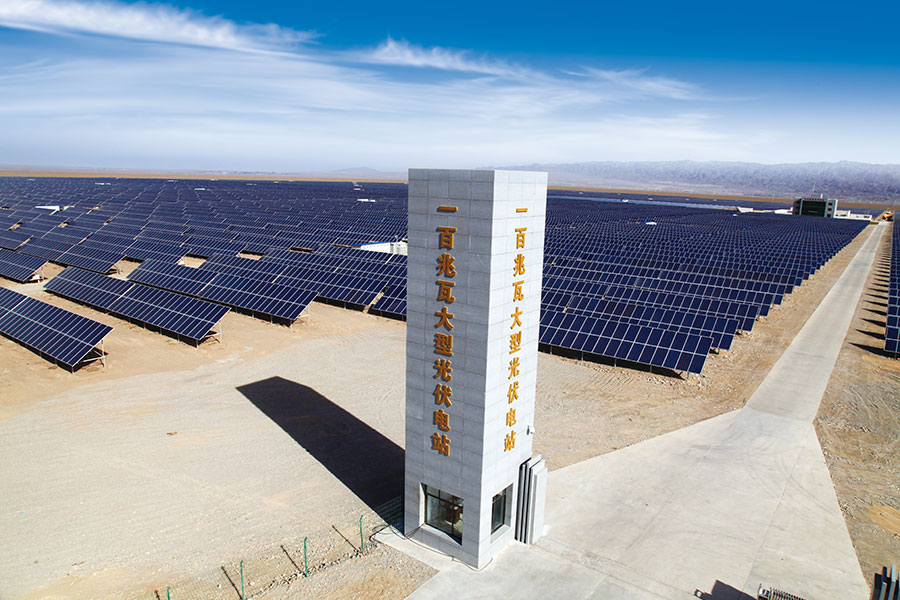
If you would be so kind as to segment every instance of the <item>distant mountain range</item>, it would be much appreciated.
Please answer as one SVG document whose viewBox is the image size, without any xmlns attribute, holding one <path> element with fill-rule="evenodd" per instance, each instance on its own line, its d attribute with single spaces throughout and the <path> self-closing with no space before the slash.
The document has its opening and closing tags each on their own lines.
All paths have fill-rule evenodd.
<svg viewBox="0 0 900 600">
<path fill-rule="evenodd" d="M 900 203 L 900 165 L 882 165 L 852 162 L 777 164 L 773 165 L 739 162 L 714 162 L 669 161 L 665 162 L 598 162 L 516 165 L 503 168 L 548 171 L 551 186 L 577 186 L 656 191 L 779 197 L 786 198 L 824 194 L 837 200 L 855 203 L 895 205 Z"/>
</svg>

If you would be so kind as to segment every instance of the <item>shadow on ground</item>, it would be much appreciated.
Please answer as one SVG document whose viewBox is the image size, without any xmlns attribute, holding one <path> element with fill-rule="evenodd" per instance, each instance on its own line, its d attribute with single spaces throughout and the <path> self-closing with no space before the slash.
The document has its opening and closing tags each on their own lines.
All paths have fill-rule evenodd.
<svg viewBox="0 0 900 600">
<path fill-rule="evenodd" d="M 885 351 L 883 346 L 879 347 L 853 342 L 851 342 L 851 346 L 852 345 L 860 349 L 882 357 L 893 358 L 893 355 Z"/>
<path fill-rule="evenodd" d="M 729 585 L 725 584 L 720 581 L 716 581 L 710 593 L 703 592 L 699 589 L 694 592 L 694 596 L 703 600 L 756 600 L 756 599 Z"/>
<path fill-rule="evenodd" d="M 237 388 L 246 398 L 290 436 L 373 510 L 378 510 L 388 500 L 402 496 L 404 476 L 404 450 L 388 438 L 310 387 L 278 377 L 274 377 Z"/>
</svg>

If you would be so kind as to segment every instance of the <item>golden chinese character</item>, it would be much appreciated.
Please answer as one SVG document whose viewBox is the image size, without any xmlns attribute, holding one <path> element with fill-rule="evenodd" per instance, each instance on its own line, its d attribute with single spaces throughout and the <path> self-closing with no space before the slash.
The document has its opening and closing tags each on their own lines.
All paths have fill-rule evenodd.
<svg viewBox="0 0 900 600">
<path fill-rule="evenodd" d="M 509 451 L 515 447 L 515 431 L 511 431 L 505 436 L 504 443 L 504 451 Z M 433 441 L 435 436 L 432 436 Z"/>
<path fill-rule="evenodd" d="M 523 300 L 524 298 L 522 287 L 524 283 L 524 280 L 513 282 L 514 288 L 514 294 L 513 301 Z"/>
<path fill-rule="evenodd" d="M 433 415 L 433 419 L 434 423 L 440 430 L 445 431 L 450 431 L 451 429 L 449 425 L 449 413 L 447 413 L 441 409 L 434 411 Z"/>
<path fill-rule="evenodd" d="M 523 249 L 525 246 L 525 237 L 524 232 L 527 230 L 528 229 L 525 227 L 515 229 L 516 233 L 516 249 Z"/>
<path fill-rule="evenodd" d="M 441 226 L 436 228 L 439 233 L 439 249 L 448 249 L 452 250 L 454 247 L 454 234 L 458 229 L 454 227 Z"/>
<path fill-rule="evenodd" d="M 434 351 L 436 353 L 448 356 L 453 356 L 452 348 L 453 348 L 453 334 L 435 333 L 434 336 Z"/>
<path fill-rule="evenodd" d="M 509 384 L 508 393 L 508 403 L 512 403 L 513 401 L 518 399 L 518 393 L 519 381 L 514 381 Z"/>
<path fill-rule="evenodd" d="M 435 400 L 435 404 L 439 405 L 443 404 L 449 407 L 453 406 L 450 398 L 452 395 L 452 389 L 449 385 L 437 384 L 433 393 Z"/>
<path fill-rule="evenodd" d="M 510 347 L 509 354 L 512 354 L 519 351 L 521 348 L 521 331 L 518 331 L 510 335 L 510 339 L 509 346 Z"/>
<path fill-rule="evenodd" d="M 518 357 L 515 357 L 509 361 L 509 373 L 508 380 L 519 375 L 519 367 L 520 365 Z"/>
<path fill-rule="evenodd" d="M 437 300 L 439 301 L 443 301 L 447 303 L 453 303 L 455 300 L 455 298 L 452 294 L 452 288 L 455 284 L 451 282 L 440 280 L 435 281 L 439 286 L 439 290 Z"/>
<path fill-rule="evenodd" d="M 525 273 L 525 258 L 523 254 L 519 253 L 516 256 L 514 263 L 514 275 L 521 275 Z"/>
<path fill-rule="evenodd" d="M 435 432 L 431 437 L 432 441 L 432 449 L 437 451 L 445 456 L 449 456 L 449 448 L 451 441 L 446 435 Z"/>
<path fill-rule="evenodd" d="M 516 408 L 510 408 L 506 415 L 506 425 L 510 427 L 514 426 L 516 423 Z"/>
<path fill-rule="evenodd" d="M 451 361 L 444 359 L 436 359 L 434 362 L 434 368 L 436 371 L 434 378 L 440 378 L 445 381 L 452 381 L 452 370 Z"/>
<path fill-rule="evenodd" d="M 454 317 L 454 315 L 448 311 L 447 307 L 443 305 L 442 310 L 434 313 L 435 316 L 439 317 L 439 322 L 435 326 L 436 328 L 441 326 L 445 327 L 448 331 L 452 331 L 454 327 L 450 321 L 450 319 Z"/>
<path fill-rule="evenodd" d="M 509 315 L 513 318 L 513 322 L 510 326 L 510 330 L 517 326 L 522 326 L 522 322 L 520 318 L 523 313 L 520 310 L 519 306 L 515 306 L 514 312 Z"/>
<path fill-rule="evenodd" d="M 454 277 L 457 273 L 454 264 L 455 259 L 449 253 L 443 253 L 438 258 L 437 275 L 444 275 L 448 277 Z"/>
</svg>

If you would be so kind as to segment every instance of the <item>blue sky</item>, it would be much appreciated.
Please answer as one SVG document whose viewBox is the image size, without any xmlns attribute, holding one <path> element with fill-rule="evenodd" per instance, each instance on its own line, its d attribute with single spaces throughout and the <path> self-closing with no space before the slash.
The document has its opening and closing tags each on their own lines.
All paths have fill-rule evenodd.
<svg viewBox="0 0 900 600">
<path fill-rule="evenodd" d="M 247 1 L 150 3 L 83 0 L 0 0 L 0 163 L 49 166 L 295 172 L 362 167 L 401 171 L 410 166 L 462 167 L 602 160 L 731 160 L 769 163 L 848 160 L 900 164 L 900 10 L 896 3 L 728 2 L 567 3 L 563 2 L 346 3 Z"/>
</svg>

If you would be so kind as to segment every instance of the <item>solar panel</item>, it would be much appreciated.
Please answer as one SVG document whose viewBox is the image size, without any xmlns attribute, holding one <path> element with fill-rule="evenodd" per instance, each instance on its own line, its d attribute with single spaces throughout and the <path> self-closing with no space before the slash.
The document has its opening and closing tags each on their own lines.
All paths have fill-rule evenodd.
<svg viewBox="0 0 900 600">
<path fill-rule="evenodd" d="M 70 267 L 51 280 L 45 287 L 48 291 L 107 311 L 118 316 L 125 317 L 176 335 L 198 342 L 206 338 L 225 313 L 229 311 L 228 307 L 127 281 L 117 279 Z"/>
<path fill-rule="evenodd" d="M 296 320 L 316 297 L 316 292 L 302 289 L 294 286 L 281 285 L 230 275 L 220 274 L 201 291 L 201 297 L 244 310 L 291 321 Z"/>
<path fill-rule="evenodd" d="M 201 291 L 219 274 L 214 272 L 161 261 L 147 260 L 128 275 L 129 280 L 193 296 L 199 296 Z"/>
<path fill-rule="evenodd" d="M 0 248 L 11 250 L 15 250 L 31 238 L 33 234 L 25 233 L 20 233 L 17 231 L 0 230 Z"/>
<path fill-rule="evenodd" d="M 60 241 L 42 238 L 33 238 L 18 248 L 17 252 L 28 255 L 43 258 L 47 260 L 55 261 L 75 244 Z"/>
<path fill-rule="evenodd" d="M 124 295 L 133 284 L 122 280 L 109 277 L 74 267 L 68 267 L 49 281 L 45 286 L 46 290 L 61 296 L 99 308 L 109 310 L 117 299 Z"/>
<path fill-rule="evenodd" d="M 31 256 L 10 251 L 4 249 L 0 249 L 0 275 L 18 282 L 25 282 L 31 280 L 46 262 L 44 259 Z"/>
<path fill-rule="evenodd" d="M 133 284 L 124 294 L 114 302 L 110 308 L 111 312 L 138 320 L 145 323 L 198 342 L 204 339 L 230 309 L 226 306 L 178 295 L 164 290 Z"/>
<path fill-rule="evenodd" d="M 26 297 L 24 295 L 9 289 L 0 287 L 0 316 L 21 302 Z"/>
<path fill-rule="evenodd" d="M 124 252 L 111 251 L 93 248 L 85 245 L 76 245 L 61 255 L 54 261 L 67 266 L 74 266 L 99 273 L 105 274 L 112 271 L 116 263 L 124 258 Z"/>
<path fill-rule="evenodd" d="M 613 321 L 607 319 L 558 313 L 545 313 L 542 317 L 540 336 L 540 343 L 564 348 L 588 354 L 691 373 L 700 373 L 712 344 L 712 338 L 708 337 Z"/>
<path fill-rule="evenodd" d="M 109 326 L 9 290 L 4 290 L 0 295 L 0 333 L 72 369 L 84 360 L 111 330 Z"/>
</svg>

